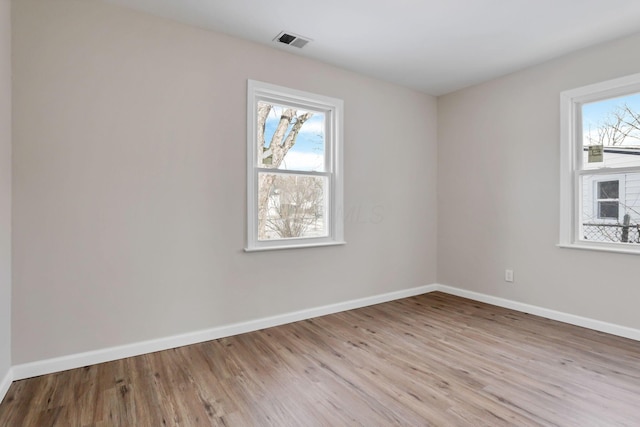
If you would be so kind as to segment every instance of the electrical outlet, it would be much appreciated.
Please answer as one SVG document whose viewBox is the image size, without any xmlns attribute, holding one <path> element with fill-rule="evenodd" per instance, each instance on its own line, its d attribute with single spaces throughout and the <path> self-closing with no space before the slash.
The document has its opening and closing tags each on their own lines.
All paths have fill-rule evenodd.
<svg viewBox="0 0 640 427">
<path fill-rule="evenodd" d="M 505 271 L 505 281 L 508 282 L 513 282 L 514 280 L 514 274 L 513 270 L 508 269 L 506 270 Z"/>
</svg>

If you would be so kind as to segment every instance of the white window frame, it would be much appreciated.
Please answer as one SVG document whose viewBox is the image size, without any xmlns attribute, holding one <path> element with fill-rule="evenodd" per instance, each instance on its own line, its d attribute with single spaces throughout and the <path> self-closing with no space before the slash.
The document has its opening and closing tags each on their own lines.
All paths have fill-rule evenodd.
<svg viewBox="0 0 640 427">
<path fill-rule="evenodd" d="M 339 99 L 288 88 L 254 80 L 248 80 L 247 91 L 247 239 L 245 252 L 281 249 L 314 247 L 344 244 L 343 206 L 343 101 Z M 278 173 L 293 173 L 297 175 L 324 176 L 328 178 L 327 200 L 325 200 L 326 218 L 328 235 L 321 237 L 295 238 L 264 240 L 258 240 L 258 176 L 259 172 Z M 322 172 L 305 172 L 263 168 L 258 165 L 257 140 L 257 107 L 259 100 L 316 111 L 322 111 L 325 115 L 325 136 L 326 170 Z"/>
<path fill-rule="evenodd" d="M 640 245 L 634 246 L 625 243 L 584 241 L 580 239 L 580 222 L 582 217 L 581 188 L 581 175 L 596 175 L 595 181 L 599 179 L 598 175 L 621 175 L 640 172 L 640 167 L 582 169 L 583 159 L 582 133 L 581 122 L 581 106 L 586 103 L 593 102 L 640 92 L 640 72 L 629 76 L 598 83 L 562 92 L 560 96 L 560 203 L 560 240 L 558 246 L 562 247 L 634 254 L 640 254 Z"/>
</svg>

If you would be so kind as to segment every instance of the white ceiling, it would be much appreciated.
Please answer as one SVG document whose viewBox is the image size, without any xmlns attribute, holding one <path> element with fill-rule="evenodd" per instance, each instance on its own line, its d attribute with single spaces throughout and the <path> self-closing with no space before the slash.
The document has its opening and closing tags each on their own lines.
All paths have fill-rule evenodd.
<svg viewBox="0 0 640 427">
<path fill-rule="evenodd" d="M 257 42 L 329 63 L 367 75 L 413 88 L 434 95 L 440 95 L 524 68 L 579 49 L 640 31 L 640 0 L 308 0 L 103 0 L 113 3 Z M 311 38 L 313 42 L 301 49 L 274 43 L 273 38 L 283 30 Z"/>
</svg>

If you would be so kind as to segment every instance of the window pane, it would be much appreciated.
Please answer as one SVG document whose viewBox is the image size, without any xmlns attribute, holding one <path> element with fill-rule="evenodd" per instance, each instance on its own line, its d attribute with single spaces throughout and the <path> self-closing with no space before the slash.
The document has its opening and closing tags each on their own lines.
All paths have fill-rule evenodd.
<svg viewBox="0 0 640 427">
<path fill-rule="evenodd" d="M 581 215 L 579 226 L 580 231 L 579 240 L 616 243 L 640 243 L 640 172 L 610 174 L 606 177 L 598 174 L 581 174 Z"/>
<path fill-rule="evenodd" d="M 247 136 L 247 245 L 245 250 L 249 252 L 282 248 L 307 247 L 344 244 L 343 191 L 342 154 L 343 118 L 344 102 L 339 99 L 248 79 L 247 90 L 248 131 Z"/>
<path fill-rule="evenodd" d="M 598 183 L 598 199 L 619 199 L 619 181 L 604 181 Z"/>
<path fill-rule="evenodd" d="M 295 238 L 323 237 L 328 235 L 326 216 L 327 185 L 328 181 L 327 177 L 323 176 L 288 175 L 265 173 L 259 173 L 258 207 L 259 211 L 258 236 L 259 240 L 269 240 Z"/>
<path fill-rule="evenodd" d="M 589 103 L 582 105 L 583 164 L 583 169 L 589 169 L 607 167 L 627 167 L 640 166 L 640 93 Z"/>
<path fill-rule="evenodd" d="M 599 202 L 599 211 L 598 218 L 607 218 L 618 219 L 619 211 L 619 202 Z"/>
<path fill-rule="evenodd" d="M 288 106 L 275 104 L 261 101 L 258 105 L 258 142 L 262 152 L 258 154 L 258 167 L 288 170 L 313 171 L 325 171 L 325 114 L 320 112 L 312 112 Z"/>
</svg>

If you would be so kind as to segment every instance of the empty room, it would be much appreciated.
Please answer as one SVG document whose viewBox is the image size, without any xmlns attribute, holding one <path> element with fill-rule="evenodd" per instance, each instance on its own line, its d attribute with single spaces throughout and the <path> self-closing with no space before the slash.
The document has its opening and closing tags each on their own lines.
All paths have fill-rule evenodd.
<svg viewBox="0 0 640 427">
<path fill-rule="evenodd" d="M 0 426 L 640 426 L 640 115 L 640 3 L 635 0 L 276 1 L 239 0 L 0 0 Z"/>
</svg>

